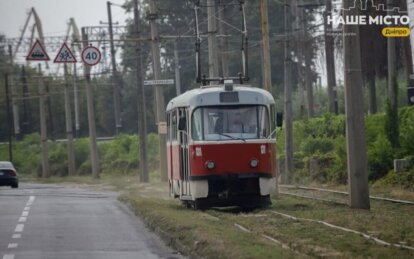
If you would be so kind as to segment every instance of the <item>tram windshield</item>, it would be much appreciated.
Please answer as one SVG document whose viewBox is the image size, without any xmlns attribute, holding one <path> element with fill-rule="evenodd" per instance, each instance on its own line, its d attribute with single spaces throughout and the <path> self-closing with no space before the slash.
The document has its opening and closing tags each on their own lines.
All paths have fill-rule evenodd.
<svg viewBox="0 0 414 259">
<path fill-rule="evenodd" d="M 236 139 L 240 140 L 253 139 L 262 139 L 267 138 L 269 131 L 269 118 L 266 106 L 214 106 L 210 107 L 202 107 L 198 108 L 193 112 L 192 119 L 192 140 L 200 140 L 215 141 Z"/>
</svg>

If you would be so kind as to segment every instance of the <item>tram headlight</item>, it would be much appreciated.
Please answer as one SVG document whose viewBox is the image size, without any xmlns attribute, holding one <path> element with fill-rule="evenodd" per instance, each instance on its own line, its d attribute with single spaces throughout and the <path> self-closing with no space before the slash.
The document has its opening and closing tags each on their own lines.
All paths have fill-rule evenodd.
<svg viewBox="0 0 414 259">
<path fill-rule="evenodd" d="M 252 168 L 256 168 L 258 165 L 259 161 L 257 159 L 253 159 L 250 161 L 250 165 Z"/>
<path fill-rule="evenodd" d="M 212 161 L 208 161 L 205 163 L 205 167 L 210 170 L 214 169 L 215 165 L 216 164 Z"/>
</svg>

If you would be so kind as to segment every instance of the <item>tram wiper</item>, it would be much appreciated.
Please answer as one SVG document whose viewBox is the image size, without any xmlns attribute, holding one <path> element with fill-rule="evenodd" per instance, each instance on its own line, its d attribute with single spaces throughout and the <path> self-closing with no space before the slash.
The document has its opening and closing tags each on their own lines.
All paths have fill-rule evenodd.
<svg viewBox="0 0 414 259">
<path fill-rule="evenodd" d="M 230 138 L 234 140 L 243 140 L 241 141 L 245 142 L 247 141 L 243 138 L 236 137 L 223 133 L 217 133 L 220 135 Z"/>
</svg>

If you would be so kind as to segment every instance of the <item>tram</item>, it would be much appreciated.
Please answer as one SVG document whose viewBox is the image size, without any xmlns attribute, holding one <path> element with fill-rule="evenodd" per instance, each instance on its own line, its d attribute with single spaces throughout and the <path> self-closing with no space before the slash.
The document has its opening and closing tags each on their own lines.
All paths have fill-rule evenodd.
<svg viewBox="0 0 414 259">
<path fill-rule="evenodd" d="M 167 149 L 170 195 L 181 200 L 186 206 L 201 209 L 214 206 L 224 206 L 261 207 L 270 205 L 270 195 L 275 190 L 277 173 L 276 158 L 276 141 L 275 137 L 276 127 L 281 125 L 281 114 L 276 114 L 274 97 L 265 90 L 245 85 L 235 85 L 232 80 L 227 80 L 222 84 L 205 86 L 185 92 L 171 100 L 167 106 Z"/>
</svg>

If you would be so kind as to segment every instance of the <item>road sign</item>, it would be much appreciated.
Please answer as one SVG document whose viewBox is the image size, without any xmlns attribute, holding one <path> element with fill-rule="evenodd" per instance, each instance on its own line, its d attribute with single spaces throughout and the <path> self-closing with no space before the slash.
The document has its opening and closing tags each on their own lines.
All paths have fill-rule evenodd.
<svg viewBox="0 0 414 259">
<path fill-rule="evenodd" d="M 93 66 L 99 63 L 101 59 L 101 54 L 98 48 L 91 46 L 87 46 L 89 47 L 85 47 L 82 52 L 82 60 L 86 65 Z"/>
<path fill-rule="evenodd" d="M 57 55 L 54 60 L 54 63 L 76 63 L 77 61 L 75 57 L 69 48 L 66 43 L 63 43 Z"/>
<path fill-rule="evenodd" d="M 162 80 L 144 80 L 144 85 L 148 86 L 149 85 L 173 85 L 174 83 L 174 79 L 166 79 Z"/>
<path fill-rule="evenodd" d="M 44 48 L 41 44 L 39 40 L 36 40 L 35 44 L 34 44 L 30 50 L 28 56 L 27 54 L 26 60 L 31 61 L 46 61 L 50 60 L 50 59 L 46 52 Z"/>
</svg>

